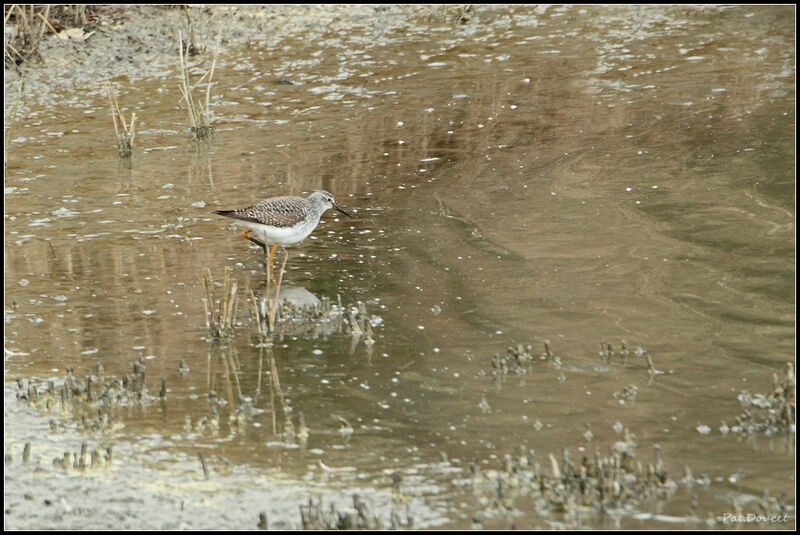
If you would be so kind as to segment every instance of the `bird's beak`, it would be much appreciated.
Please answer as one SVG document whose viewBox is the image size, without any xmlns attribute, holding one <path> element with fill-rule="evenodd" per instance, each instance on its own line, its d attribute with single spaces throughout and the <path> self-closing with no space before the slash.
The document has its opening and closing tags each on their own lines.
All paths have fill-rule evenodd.
<svg viewBox="0 0 800 535">
<path fill-rule="evenodd" d="M 352 216 L 334 203 L 332 203 L 334 208 L 346 216 L 350 218 L 352 218 Z"/>
</svg>

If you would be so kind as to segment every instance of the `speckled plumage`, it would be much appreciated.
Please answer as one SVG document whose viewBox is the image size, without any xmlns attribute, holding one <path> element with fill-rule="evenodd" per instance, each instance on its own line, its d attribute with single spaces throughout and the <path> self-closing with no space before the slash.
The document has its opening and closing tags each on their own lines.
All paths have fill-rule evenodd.
<svg viewBox="0 0 800 535">
<path fill-rule="evenodd" d="M 308 216 L 310 205 L 307 199 L 291 196 L 282 196 L 268 199 L 252 206 L 238 209 L 222 211 L 215 211 L 214 213 L 235 219 L 281 228 L 294 226 Z"/>
<path fill-rule="evenodd" d="M 246 227 L 263 239 L 263 243 L 289 245 L 300 242 L 310 235 L 316 227 L 322 214 L 332 207 L 351 218 L 352 216 L 337 206 L 329 192 L 320 190 L 313 193 L 307 198 L 284 196 L 271 198 L 254 205 L 239 209 L 214 211 L 215 214 L 232 218 L 236 223 Z"/>
</svg>

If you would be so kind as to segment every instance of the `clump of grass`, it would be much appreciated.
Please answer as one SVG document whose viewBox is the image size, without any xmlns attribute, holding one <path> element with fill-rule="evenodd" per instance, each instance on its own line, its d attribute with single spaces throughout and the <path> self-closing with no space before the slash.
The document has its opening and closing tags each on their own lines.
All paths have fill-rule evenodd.
<svg viewBox="0 0 800 535">
<path fill-rule="evenodd" d="M 38 6 L 30 5 L 24 6 L 14 5 L 5 5 L 4 22 L 4 28 L 12 21 L 14 25 L 9 37 L 4 42 L 4 64 L 6 68 L 16 67 L 25 62 L 34 59 L 42 59 L 38 49 L 48 25 L 47 20 L 52 6 Z"/>
<path fill-rule="evenodd" d="M 133 363 L 133 373 L 118 377 L 106 377 L 102 364 L 98 362 L 95 373 L 88 373 L 83 377 L 74 374 L 71 366 L 66 367 L 66 375 L 62 379 L 36 380 L 28 380 L 26 384 L 21 378 L 17 378 L 17 399 L 31 407 L 51 413 L 57 413 L 79 417 L 78 429 L 90 432 L 115 432 L 123 427 L 122 417 L 132 406 L 148 406 L 155 398 L 149 394 L 146 382 L 145 358 L 141 357 Z M 51 428 L 57 430 L 58 426 L 55 421 L 51 421 Z M 165 396 L 165 384 L 162 378 L 162 388 Z"/>
<path fill-rule="evenodd" d="M 448 6 L 443 9 L 443 14 L 444 18 L 460 24 L 465 24 L 469 22 L 474 15 L 474 11 L 472 5 L 456 5 L 454 6 Z"/>
<path fill-rule="evenodd" d="M 85 26 L 90 18 L 94 16 L 93 7 L 84 5 L 29 5 L 9 4 L 4 7 L 4 28 L 10 28 L 4 41 L 4 64 L 6 68 L 16 68 L 28 61 L 41 60 L 39 46 L 48 32 L 58 34 L 60 29 Z"/>
<path fill-rule="evenodd" d="M 135 124 L 136 114 L 132 111 L 130 124 L 127 123 L 117 101 L 116 96 L 112 95 L 111 91 L 107 83 L 103 85 L 108 96 L 113 120 L 119 154 L 121 158 L 130 158 L 132 154 L 132 150 L 135 136 Z"/>
<path fill-rule="evenodd" d="M 320 335 L 351 334 L 353 346 L 352 351 L 362 338 L 367 346 L 372 346 L 375 342 L 373 329 L 382 324 L 383 320 L 379 315 L 369 314 L 365 303 L 359 302 L 345 306 L 341 301 L 341 296 L 337 295 L 337 299 L 332 301 L 328 296 L 322 296 L 319 303 L 311 304 L 299 304 L 286 299 L 278 301 L 279 291 L 275 290 L 273 296 L 256 298 L 254 292 L 250 292 L 252 307 L 251 317 L 262 344 L 271 345 L 270 336 Z"/>
<path fill-rule="evenodd" d="M 330 507 L 326 508 L 322 506 L 321 500 L 309 499 L 308 505 L 300 505 L 301 521 L 304 530 L 341 530 L 364 529 L 382 529 L 382 524 L 377 514 L 373 512 L 365 501 L 359 495 L 353 494 L 353 509 L 338 510 L 335 503 L 331 502 Z"/>
<path fill-rule="evenodd" d="M 206 325 L 210 335 L 213 339 L 230 338 L 233 334 L 234 324 L 238 307 L 236 296 L 238 289 L 238 283 L 231 278 L 232 268 L 226 266 L 223 281 L 223 295 L 220 303 L 217 303 L 215 309 L 214 286 L 210 270 L 207 267 L 204 276 L 204 283 L 207 297 L 204 301 L 206 316 Z"/>
<path fill-rule="evenodd" d="M 179 53 L 181 72 L 181 81 L 179 85 L 182 95 L 182 100 L 186 102 L 190 130 L 196 141 L 208 141 L 214 137 L 214 128 L 211 124 L 210 101 L 210 96 L 217 55 L 219 47 L 216 47 L 210 70 L 203 75 L 194 85 L 191 85 L 184 55 L 184 44 L 180 31 L 178 37 Z M 205 105 L 195 99 L 192 94 L 193 90 L 207 77 L 205 100 Z"/>
<path fill-rule="evenodd" d="M 653 463 L 645 465 L 636 458 L 637 441 L 634 435 L 626 427 L 621 438 L 603 454 L 598 450 L 593 455 L 586 453 L 579 459 L 572 459 L 567 448 L 558 456 L 551 453 L 542 459 L 536 456 L 534 451 L 520 445 L 520 456 L 505 454 L 502 469 L 482 471 L 481 464 L 477 460 L 469 465 L 469 483 L 479 496 L 486 495 L 482 501 L 502 510 L 514 510 L 517 499 L 533 499 L 538 513 L 547 516 L 555 513 L 573 516 L 579 512 L 584 514 L 626 509 L 633 510 L 637 504 L 650 499 L 669 499 L 679 487 L 679 482 L 674 480 L 665 467 L 659 446 L 655 446 Z"/>
<path fill-rule="evenodd" d="M 491 363 L 493 376 L 498 379 L 502 380 L 508 376 L 515 375 L 522 377 L 532 372 L 536 363 L 540 361 L 549 361 L 557 368 L 561 368 L 561 359 L 552 352 L 551 346 L 549 340 L 545 340 L 544 345 L 545 351 L 539 355 L 536 354 L 531 344 L 522 344 L 520 343 L 515 346 L 509 346 L 505 356 L 502 356 L 498 353 L 494 354 Z"/>
<path fill-rule="evenodd" d="M 793 365 L 790 361 L 787 365 L 787 372 L 783 375 L 773 374 L 773 391 L 767 394 L 758 393 L 752 394 L 746 390 L 739 394 L 738 399 L 744 408 L 744 412 L 737 417 L 734 425 L 729 428 L 723 421 L 722 430 L 745 434 L 764 433 L 769 436 L 778 433 L 786 433 L 796 428 L 796 394 L 795 371 Z"/>
</svg>

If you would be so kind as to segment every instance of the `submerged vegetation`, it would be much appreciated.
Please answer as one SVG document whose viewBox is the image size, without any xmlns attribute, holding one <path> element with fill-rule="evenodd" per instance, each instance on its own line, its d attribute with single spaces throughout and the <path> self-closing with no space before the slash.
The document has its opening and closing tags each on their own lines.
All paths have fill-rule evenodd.
<svg viewBox="0 0 800 535">
<path fill-rule="evenodd" d="M 612 525 L 619 527 L 622 518 L 633 517 L 641 521 L 651 519 L 656 521 L 660 515 L 647 513 L 650 509 L 661 510 L 669 505 L 671 516 L 661 515 L 665 519 L 688 526 L 714 527 L 729 521 L 725 514 L 710 514 L 702 518 L 697 515 L 697 491 L 712 484 L 706 475 L 695 477 L 688 464 L 680 477 L 668 468 L 671 463 L 663 458 L 660 446 L 655 445 L 651 462 L 644 462 L 637 458 L 637 438 L 629 429 L 615 425 L 621 437 L 603 452 L 596 448 L 593 454 L 583 453 L 575 460 L 566 447 L 559 456 L 552 453 L 540 459 L 532 449 L 520 445 L 517 455 L 505 454 L 500 469 L 484 469 L 477 459 L 470 464 L 468 478 L 455 482 L 473 489 L 477 501 L 484 509 L 473 516 L 474 527 L 483 529 L 488 524 L 514 530 L 519 522 L 533 522 L 530 512 L 534 512 L 541 521 L 532 525 L 539 528 L 556 526 L 576 528 L 594 526 L 599 515 L 612 521 Z M 746 510 L 734 497 L 729 505 L 731 511 L 786 519 L 794 510 L 785 496 L 771 496 L 766 490 L 762 499 L 747 500 Z M 690 494 L 691 500 L 675 500 L 680 491 Z"/>
<path fill-rule="evenodd" d="M 280 292 L 281 287 L 278 283 L 273 295 L 258 297 L 251 288 L 247 297 L 251 314 L 251 322 L 258 337 L 257 345 L 267 342 L 274 336 L 282 338 L 288 335 L 309 334 L 315 337 L 324 334 L 350 334 L 356 343 L 362 339 L 368 347 L 374 344 L 373 329 L 383 324 L 382 318 L 378 315 L 368 313 L 366 304 L 362 301 L 348 305 L 342 303 L 341 295 L 337 294 L 335 302 L 327 296 L 319 298 L 307 293 L 296 299 Z M 232 277 L 232 268 L 226 266 L 222 286 L 222 297 L 217 300 L 215 292 L 216 285 L 208 267 L 203 276 L 205 294 L 204 303 L 206 328 L 211 339 L 216 340 L 232 338 L 235 334 L 238 306 L 238 283 Z"/>
<path fill-rule="evenodd" d="M 724 421 L 720 429 L 723 433 L 731 432 L 737 434 L 744 434 L 763 433 L 769 436 L 778 433 L 796 433 L 796 390 L 795 371 L 793 363 L 787 363 L 787 369 L 785 374 L 773 373 L 773 391 L 766 394 L 760 393 L 752 394 L 746 390 L 741 392 L 737 398 L 744 408 L 744 412 L 736 417 L 734 425 L 729 427 Z"/>
<path fill-rule="evenodd" d="M 103 433 L 117 431 L 124 426 L 122 421 L 123 411 L 133 407 L 149 404 L 157 399 L 151 396 L 147 388 L 144 358 L 139 358 L 133 364 L 133 372 L 120 378 L 106 377 L 102 363 L 98 361 L 95 373 L 83 377 L 74 375 L 72 367 L 67 367 L 67 375 L 58 384 L 53 380 L 42 382 L 17 378 L 17 399 L 25 402 L 28 406 L 41 409 L 49 413 L 60 413 L 65 416 L 72 415 L 81 419 L 78 428 L 86 432 L 98 432 Z M 55 430 L 61 424 L 53 419 L 50 426 Z"/>
<path fill-rule="evenodd" d="M 365 530 L 398 529 L 413 529 L 413 517 L 407 509 L 402 517 L 393 507 L 388 522 L 382 521 L 379 514 L 373 511 L 361 496 L 353 494 L 353 509 L 341 509 L 332 501 L 328 507 L 323 507 L 321 498 L 316 500 L 309 498 L 308 504 L 299 506 L 300 510 L 302 529 L 307 530 L 350 530 L 361 529 Z"/>
<path fill-rule="evenodd" d="M 675 481 L 667 470 L 657 445 L 653 461 L 646 465 L 636 459 L 636 436 L 625 428 L 620 439 L 603 455 L 598 449 L 592 456 L 582 455 L 579 460 L 572 460 L 568 449 L 564 449 L 559 459 L 552 452 L 540 462 L 534 451 L 521 446 L 518 456 L 505 454 L 502 470 L 482 470 L 478 462 L 471 463 L 468 484 L 483 496 L 480 501 L 488 505 L 488 512 L 501 510 L 510 511 L 520 506 L 517 501 L 531 502 L 537 512 L 545 517 L 558 514 L 573 518 L 580 513 L 598 513 L 618 509 L 636 510 L 643 501 L 653 498 L 667 500 L 674 494 L 680 483 L 687 484 L 691 481 Z"/>
<path fill-rule="evenodd" d="M 533 449 L 521 444 L 514 453 L 505 453 L 498 461 L 474 459 L 464 471 L 449 477 L 456 488 L 470 489 L 474 510 L 470 513 L 475 528 L 513 528 L 522 525 L 576 527 L 597 525 L 591 518 L 606 515 L 617 524 L 625 517 L 657 520 L 659 515 L 647 512 L 670 504 L 670 522 L 709 527 L 728 522 L 723 514 L 697 515 L 697 492 L 715 483 L 706 475 L 695 476 L 688 463 L 677 464 L 663 457 L 660 446 L 654 445 L 650 461 L 639 459 L 637 435 L 619 423 L 613 427 L 620 437 L 608 447 L 593 447 L 589 430 L 583 436 L 589 446 L 579 447 L 577 458 L 565 446 L 560 453 L 541 456 Z M 17 399 L 46 414 L 62 416 L 51 421 L 51 429 L 59 430 L 70 421 L 77 422 L 76 429 L 104 437 L 95 447 L 84 439 L 79 451 L 67 450 L 51 459 L 53 468 L 72 473 L 114 469 L 113 434 L 124 428 L 124 420 L 136 409 L 153 405 L 164 410 L 167 399 L 166 378 L 161 378 L 159 394 L 150 394 L 143 358 L 134 361 L 131 373 L 120 377 L 109 377 L 99 362 L 95 372 L 79 378 L 68 368 L 66 377 L 45 381 L 17 379 Z M 186 413 L 183 437 L 193 443 L 200 438 L 243 434 L 266 418 L 271 418 L 273 434 L 286 447 L 304 446 L 310 433 L 301 412 L 295 426 L 289 402 L 280 387 L 276 363 L 270 349 L 263 349 L 268 359 L 269 411 L 257 408 L 260 386 L 252 397 L 244 396 L 236 378 L 242 373 L 233 354 L 209 374 L 214 377 L 224 370 L 225 384 L 209 383 L 209 387 L 224 389 L 226 396 L 219 396 L 213 388 L 208 391 L 209 415 L 193 421 Z M 353 508 L 339 508 L 333 500 L 325 507 L 320 497 L 298 503 L 298 523 L 304 529 L 406 529 L 415 527 L 414 514 L 407 504 L 409 497 L 400 491 L 399 476 L 394 476 L 391 508 L 373 509 L 361 495 L 353 494 Z M 730 511 L 740 514 L 760 514 L 782 519 L 794 511 L 786 496 L 765 492 L 760 499 L 728 498 Z M 749 398 L 750 407 L 768 404 L 774 409 L 772 423 L 793 416 L 793 370 L 790 365 L 787 375 L 776 379 L 776 390 L 768 396 L 758 394 Z M 233 470 L 228 460 L 196 450 L 198 477 L 206 481 Z M 36 466 L 30 455 L 38 446 L 28 441 L 22 451 L 22 463 Z M 510 355 L 530 354 L 530 346 L 511 347 Z M 260 512 L 258 521 L 263 528 L 268 525 L 267 512 Z M 692 499 L 675 501 L 676 495 L 688 493 Z M 13 461 L 13 455 L 7 451 L 6 463 Z M 759 417 L 762 431 L 764 419 Z"/>
</svg>

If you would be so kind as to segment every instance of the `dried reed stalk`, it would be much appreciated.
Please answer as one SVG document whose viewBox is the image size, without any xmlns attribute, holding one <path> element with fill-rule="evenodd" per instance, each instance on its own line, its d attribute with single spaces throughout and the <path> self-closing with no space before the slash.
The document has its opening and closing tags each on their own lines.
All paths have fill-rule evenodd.
<svg viewBox="0 0 800 535">
<path fill-rule="evenodd" d="M 204 305 L 206 316 L 206 325 L 209 333 L 214 339 L 228 338 L 234 333 L 235 320 L 238 309 L 238 303 L 236 297 L 238 290 L 238 283 L 231 278 L 232 267 L 226 267 L 223 282 L 223 293 L 221 302 L 215 310 L 215 303 L 213 285 L 210 269 L 206 268 L 206 272 L 203 277 L 206 294 Z"/>
<path fill-rule="evenodd" d="M 179 87 L 182 94 L 182 101 L 186 101 L 190 130 L 196 140 L 201 141 L 210 140 L 214 135 L 214 128 L 211 124 L 210 103 L 211 88 L 219 47 L 217 45 L 210 70 L 203 75 L 195 84 L 191 85 L 185 58 L 182 34 L 179 30 L 178 34 L 179 56 L 181 71 L 181 80 Z M 193 90 L 207 77 L 205 107 L 192 97 Z"/>
<path fill-rule="evenodd" d="M 128 125 L 120 108 L 117 101 L 116 96 L 112 95 L 110 88 L 107 83 L 103 85 L 108 95 L 119 153 L 121 158 L 130 158 L 132 154 L 132 150 L 135 136 L 135 126 L 136 114 L 132 111 L 130 125 Z"/>
</svg>

